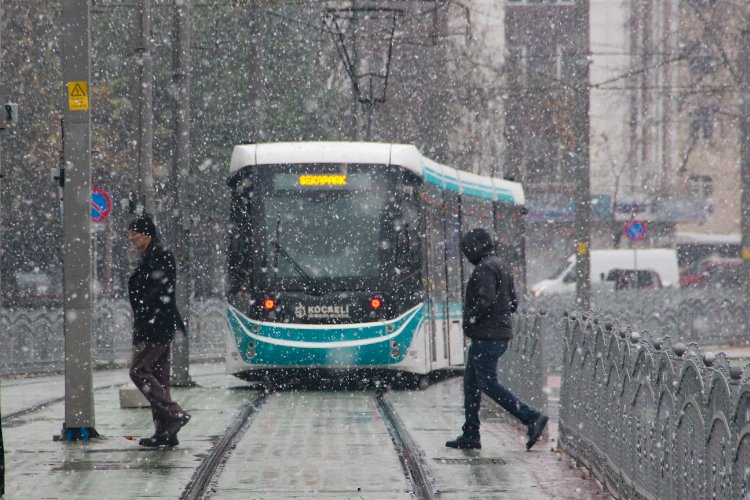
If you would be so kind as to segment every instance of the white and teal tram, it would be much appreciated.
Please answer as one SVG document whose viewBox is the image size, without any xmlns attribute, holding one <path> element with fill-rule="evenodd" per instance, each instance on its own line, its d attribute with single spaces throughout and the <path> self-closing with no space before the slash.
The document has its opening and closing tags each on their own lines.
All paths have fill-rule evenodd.
<svg viewBox="0 0 750 500">
<path fill-rule="evenodd" d="M 332 371 L 358 375 L 365 372 L 411 374 L 424 380 L 429 372 L 462 367 L 464 361 L 461 308 L 463 288 L 471 268 L 458 249 L 462 233 L 474 227 L 492 228 L 499 239 L 499 251 L 514 263 L 518 279 L 524 276 L 523 188 L 519 183 L 476 175 L 438 164 L 421 155 L 412 145 L 346 142 L 302 142 L 236 145 L 230 166 L 231 216 L 228 257 L 228 310 L 227 371 L 247 380 L 273 380 Z"/>
</svg>

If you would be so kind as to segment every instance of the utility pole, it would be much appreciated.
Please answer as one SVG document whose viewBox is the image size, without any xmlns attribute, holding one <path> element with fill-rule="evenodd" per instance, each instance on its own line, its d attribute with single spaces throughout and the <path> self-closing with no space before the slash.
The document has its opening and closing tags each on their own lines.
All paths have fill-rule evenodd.
<svg viewBox="0 0 750 500">
<path fill-rule="evenodd" d="M 741 96 L 742 100 L 740 117 L 741 123 L 741 205 L 741 253 L 742 263 L 741 270 L 743 294 L 747 302 L 750 289 L 750 29 L 744 29 L 742 33 L 742 39 L 740 73 Z"/>
<path fill-rule="evenodd" d="M 137 98 L 138 108 L 138 150 L 137 154 L 138 164 L 137 193 L 131 193 L 130 199 L 135 201 L 135 206 L 130 209 L 139 214 L 144 212 L 156 217 L 156 206 L 154 198 L 152 165 L 153 121 L 153 63 L 150 53 L 150 0 L 140 0 L 137 14 L 140 28 L 138 44 L 135 50 L 135 61 L 138 71 L 133 94 Z M 119 392 L 121 407 L 138 407 L 149 403 L 136 388 L 121 388 Z"/>
<path fill-rule="evenodd" d="M 65 345 L 65 419 L 61 435 L 64 441 L 83 440 L 98 436 L 95 428 L 92 367 L 92 303 L 91 186 L 91 132 L 89 83 L 90 79 L 90 11 L 88 0 L 62 0 L 61 40 L 64 99 L 63 106 L 63 137 L 64 175 L 63 198 L 64 327 Z"/>
<path fill-rule="evenodd" d="M 178 386 L 192 385 L 189 368 L 190 297 L 191 293 L 190 235 L 190 201 L 189 197 L 191 176 L 190 167 L 190 59 L 191 21 L 189 0 L 175 0 L 173 15 L 173 78 L 175 97 L 173 185 L 176 193 L 175 200 L 175 248 L 177 268 L 177 278 L 176 299 L 178 308 L 182 315 L 186 329 L 183 336 L 178 332 L 175 337 L 172 358 L 173 377 L 171 385 Z"/>
<path fill-rule="evenodd" d="M 591 305 L 590 256 L 590 235 L 591 215 L 589 137 L 590 132 L 589 113 L 590 53 L 589 0 L 576 0 L 575 15 L 577 20 L 575 34 L 575 48 L 576 58 L 574 69 L 573 87 L 575 91 L 573 121 L 575 140 L 574 162 L 576 185 L 576 214 L 575 218 L 576 230 L 576 297 L 577 307 L 583 310 L 589 310 Z"/>
<path fill-rule="evenodd" d="M 137 88 L 134 94 L 137 98 L 138 104 L 138 165 L 139 185 L 137 201 L 139 208 L 150 214 L 155 216 L 155 205 L 153 193 L 152 154 L 153 132 L 153 63 L 150 53 L 150 37 L 151 33 L 150 20 L 150 0 L 141 0 L 138 12 L 140 29 L 139 43 L 135 53 L 138 70 Z"/>
<path fill-rule="evenodd" d="M 0 497 L 5 496 L 5 472 L 4 449 L 4 445 L 2 435 L 2 415 L 0 410 Z M 3 25 L 2 18 L 3 11 L 2 0 L 0 0 L 0 67 L 2 67 L 2 27 Z M 6 91 L 2 73 L 0 75 L 0 102 L 4 102 L 6 97 Z M 0 136 L 0 179 L 2 179 L 2 139 Z M 0 308 L 2 305 L 2 294 L 0 294 Z M 2 207 L 2 203 L 0 198 L 0 207 Z M 0 232 L 0 239 L 2 236 L 2 232 Z M 2 286 L 0 286 L 0 290 L 2 290 Z"/>
</svg>

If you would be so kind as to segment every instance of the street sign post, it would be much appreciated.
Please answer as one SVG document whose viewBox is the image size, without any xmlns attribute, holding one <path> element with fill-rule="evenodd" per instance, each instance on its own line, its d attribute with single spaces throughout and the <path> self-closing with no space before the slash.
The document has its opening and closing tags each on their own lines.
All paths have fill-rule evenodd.
<svg viewBox="0 0 750 500">
<path fill-rule="evenodd" d="M 624 227 L 624 232 L 626 236 L 631 242 L 642 241 L 645 237 L 647 231 L 645 223 L 637 219 L 632 219 L 626 223 Z M 638 270 L 637 248 L 634 248 L 634 269 Z"/>
</svg>

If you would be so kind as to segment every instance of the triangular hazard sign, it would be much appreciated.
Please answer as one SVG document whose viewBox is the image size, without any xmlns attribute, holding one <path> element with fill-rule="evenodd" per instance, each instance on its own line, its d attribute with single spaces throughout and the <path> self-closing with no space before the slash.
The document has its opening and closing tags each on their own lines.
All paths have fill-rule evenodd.
<svg viewBox="0 0 750 500">
<path fill-rule="evenodd" d="M 82 87 L 77 83 L 76 83 L 73 88 L 70 95 L 72 97 L 82 97 L 86 96 L 86 94 Z"/>
</svg>

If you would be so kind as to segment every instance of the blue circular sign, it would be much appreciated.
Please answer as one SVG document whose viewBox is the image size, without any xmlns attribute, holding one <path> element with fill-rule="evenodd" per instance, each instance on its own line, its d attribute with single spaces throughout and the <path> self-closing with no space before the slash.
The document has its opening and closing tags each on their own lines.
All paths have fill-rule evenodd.
<svg viewBox="0 0 750 500">
<path fill-rule="evenodd" d="M 624 231 L 627 238 L 632 241 L 639 241 L 644 239 L 646 232 L 646 226 L 642 221 L 635 219 L 629 221 L 625 223 Z"/>
<path fill-rule="evenodd" d="M 111 210 L 111 200 L 109 194 L 99 188 L 93 188 L 91 195 L 91 218 L 93 222 L 101 222 L 108 216 Z"/>
</svg>

